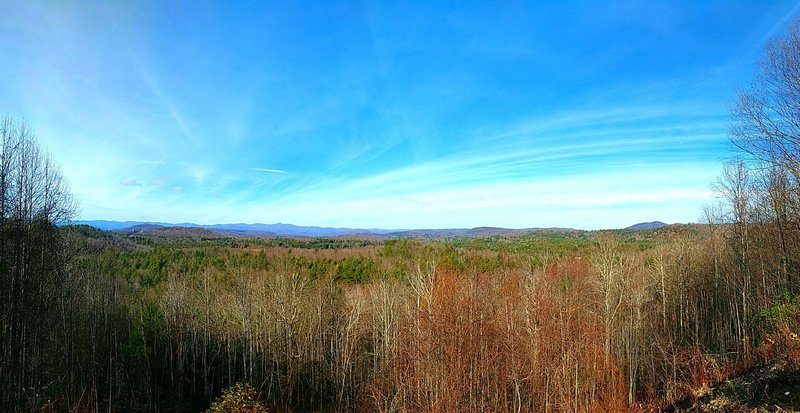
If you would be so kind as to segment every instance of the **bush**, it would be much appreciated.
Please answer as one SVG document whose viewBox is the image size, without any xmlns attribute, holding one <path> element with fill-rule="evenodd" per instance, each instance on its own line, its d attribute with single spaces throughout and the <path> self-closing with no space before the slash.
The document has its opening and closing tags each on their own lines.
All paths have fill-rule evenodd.
<svg viewBox="0 0 800 413">
<path fill-rule="evenodd" d="M 766 337 L 759 351 L 764 359 L 768 360 L 779 356 L 786 359 L 797 367 L 800 367 L 800 295 L 792 296 L 785 292 L 783 299 L 761 310 L 758 315 L 759 320 L 766 328 Z"/>
<path fill-rule="evenodd" d="M 267 413 L 267 411 L 257 399 L 257 395 L 255 389 L 248 384 L 238 383 L 223 391 L 223 393 L 211 406 L 207 412 L 210 413 Z"/>
</svg>

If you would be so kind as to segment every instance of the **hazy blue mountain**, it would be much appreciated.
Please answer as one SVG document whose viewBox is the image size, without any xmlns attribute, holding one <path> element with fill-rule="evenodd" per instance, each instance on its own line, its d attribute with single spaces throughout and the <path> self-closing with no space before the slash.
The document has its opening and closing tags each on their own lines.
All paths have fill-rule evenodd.
<svg viewBox="0 0 800 413">
<path fill-rule="evenodd" d="M 219 224 L 203 226 L 205 228 L 218 231 L 247 234 L 256 232 L 261 233 L 267 233 L 282 236 L 323 237 L 330 237 L 360 234 L 369 234 L 380 235 L 393 232 L 389 230 L 375 229 L 337 228 L 313 226 L 298 226 L 290 224 L 276 223 L 278 224 L 248 224 L 238 223 L 236 224 Z"/>
<path fill-rule="evenodd" d="M 526 228 L 520 229 L 496 227 L 477 227 L 475 228 L 430 229 L 418 229 L 398 231 L 387 234 L 394 237 L 403 238 L 407 237 L 416 238 L 436 238 L 459 237 L 475 237 L 501 235 L 537 231 L 576 231 L 571 228 Z"/>
<path fill-rule="evenodd" d="M 382 235 L 397 231 L 398 230 L 374 229 L 340 228 L 309 226 L 299 226 L 281 223 L 273 224 L 264 224 L 260 223 L 252 224 L 239 223 L 203 225 L 191 223 L 181 223 L 177 224 L 158 222 L 124 221 L 87 220 L 74 222 L 75 225 L 88 225 L 99 229 L 123 232 L 135 232 L 152 231 L 162 227 L 202 228 L 224 234 L 240 236 L 278 236 L 301 237 L 332 237 L 350 235 Z"/>
<path fill-rule="evenodd" d="M 638 223 L 625 228 L 625 229 L 636 230 L 652 230 L 660 228 L 669 225 L 665 223 L 660 221 L 654 221 L 648 222 Z"/>
<path fill-rule="evenodd" d="M 190 223 L 181 223 L 177 224 L 158 222 L 124 221 L 89 220 L 73 222 L 77 225 L 87 225 L 100 229 L 127 234 L 146 232 L 157 232 L 166 234 L 165 228 L 197 228 L 208 230 L 221 235 L 253 237 L 258 236 L 313 237 L 335 237 L 353 235 L 365 235 L 399 237 L 418 237 L 431 238 L 488 236 L 544 230 L 563 231 L 570 231 L 570 228 L 533 228 L 517 229 L 494 227 L 487 227 L 440 229 L 414 229 L 410 230 L 382 229 L 339 228 L 312 226 L 300 226 L 282 223 L 270 224 L 257 223 L 253 224 L 238 223 L 205 225 Z M 177 232 L 173 229 L 169 232 Z"/>
<path fill-rule="evenodd" d="M 84 221 L 76 221 L 71 224 L 78 225 L 86 225 L 105 230 L 116 230 L 128 228 L 140 225 L 144 225 L 148 224 L 153 225 L 167 226 L 172 224 L 153 222 L 131 221 L 119 221 L 97 220 L 88 220 Z"/>
</svg>

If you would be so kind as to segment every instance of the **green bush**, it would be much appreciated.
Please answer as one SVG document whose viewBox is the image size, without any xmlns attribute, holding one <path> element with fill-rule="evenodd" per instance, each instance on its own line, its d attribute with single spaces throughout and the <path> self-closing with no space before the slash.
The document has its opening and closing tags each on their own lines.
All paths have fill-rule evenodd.
<svg viewBox="0 0 800 413">
<path fill-rule="evenodd" d="M 792 296 L 787 292 L 784 292 L 784 296 L 782 300 L 776 302 L 772 305 L 764 308 L 758 314 L 761 321 L 765 321 L 773 325 L 777 325 L 785 323 L 795 324 L 800 320 L 800 295 Z"/>
<path fill-rule="evenodd" d="M 257 399 L 257 395 L 255 389 L 248 384 L 238 383 L 224 390 L 222 395 L 215 401 L 207 411 L 209 413 L 267 413 L 267 411 Z"/>
</svg>

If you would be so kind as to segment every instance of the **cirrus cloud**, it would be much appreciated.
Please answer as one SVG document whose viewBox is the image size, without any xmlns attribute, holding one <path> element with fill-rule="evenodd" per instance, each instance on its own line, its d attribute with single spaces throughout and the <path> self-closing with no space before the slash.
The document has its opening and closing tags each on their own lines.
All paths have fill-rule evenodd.
<svg viewBox="0 0 800 413">
<path fill-rule="evenodd" d="M 284 170 L 275 169 L 261 168 L 247 168 L 252 171 L 271 173 L 280 174 L 289 174 L 289 172 Z"/>
</svg>

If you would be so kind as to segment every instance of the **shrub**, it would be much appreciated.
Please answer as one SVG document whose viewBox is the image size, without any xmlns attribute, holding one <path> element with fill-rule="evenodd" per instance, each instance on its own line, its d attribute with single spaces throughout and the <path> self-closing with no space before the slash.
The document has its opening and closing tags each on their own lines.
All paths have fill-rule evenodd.
<svg viewBox="0 0 800 413">
<path fill-rule="evenodd" d="M 785 292 L 783 299 L 761 310 L 758 315 L 759 321 L 765 325 L 767 335 L 760 349 L 761 356 L 765 359 L 771 359 L 777 356 L 783 356 L 796 365 L 800 367 L 800 295 L 792 296 Z"/>
<path fill-rule="evenodd" d="M 210 413 L 267 413 L 267 411 L 257 399 L 257 395 L 255 389 L 248 384 L 238 383 L 224 390 L 222 395 L 213 403 L 207 412 Z"/>
</svg>

